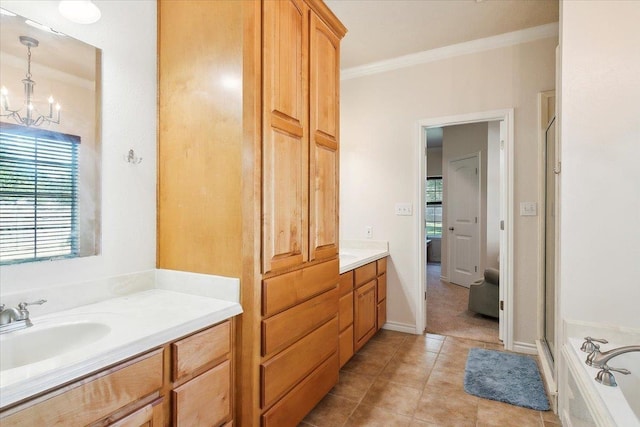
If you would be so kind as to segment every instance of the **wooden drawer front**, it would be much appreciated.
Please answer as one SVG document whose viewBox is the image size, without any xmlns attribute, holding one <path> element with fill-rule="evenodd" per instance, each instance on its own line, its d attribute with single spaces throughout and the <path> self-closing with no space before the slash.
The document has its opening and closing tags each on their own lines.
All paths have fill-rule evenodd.
<svg viewBox="0 0 640 427">
<path fill-rule="evenodd" d="M 355 286 L 357 287 L 362 285 L 372 279 L 376 277 L 376 262 L 372 262 L 356 269 L 355 272 Z"/>
<path fill-rule="evenodd" d="M 377 328 L 378 330 L 382 328 L 382 327 L 386 322 L 386 300 L 383 300 L 382 302 L 377 305 Z"/>
<path fill-rule="evenodd" d="M 175 381 L 195 371 L 209 363 L 226 356 L 230 351 L 230 322 L 228 321 L 220 324 L 185 338 L 172 344 L 173 369 L 171 378 Z"/>
<path fill-rule="evenodd" d="M 376 302 L 376 281 L 374 280 L 358 288 L 354 292 L 354 351 L 358 351 L 376 331 Z"/>
<path fill-rule="evenodd" d="M 263 281 L 263 316 L 268 317 L 304 301 L 337 285 L 339 278 L 339 261 L 336 259 L 324 263 L 281 275 Z"/>
<path fill-rule="evenodd" d="M 386 299 L 387 291 L 387 277 L 386 273 L 381 274 L 377 279 L 377 301 L 378 303 L 385 299 Z"/>
<path fill-rule="evenodd" d="M 340 298 L 339 303 L 339 330 L 342 331 L 346 328 L 353 323 L 353 292 L 352 292 Z"/>
<path fill-rule="evenodd" d="M 183 426 L 218 426 L 229 418 L 231 413 L 230 362 L 226 361 L 209 370 L 172 391 L 173 413 L 174 425 L 178 427 Z"/>
<path fill-rule="evenodd" d="M 164 427 L 164 415 L 162 403 L 162 397 L 153 402 L 148 404 L 134 412 L 110 425 L 109 423 L 109 427 Z"/>
<path fill-rule="evenodd" d="M 262 416 L 262 427 L 294 427 L 298 425 L 306 415 L 331 389 L 338 381 L 339 362 L 337 352 L 326 361 L 308 376 L 304 380 L 263 415 Z"/>
<path fill-rule="evenodd" d="M 354 272 L 353 270 L 347 272 L 340 275 L 339 288 L 339 296 L 343 296 L 353 290 Z"/>
<path fill-rule="evenodd" d="M 306 335 L 317 327 L 336 315 L 338 311 L 338 289 L 335 288 L 310 300 L 274 316 L 262 322 L 263 333 L 262 336 L 263 341 L 262 346 L 263 355 L 270 355 L 280 350 Z"/>
<path fill-rule="evenodd" d="M 377 274 L 379 275 L 386 272 L 387 268 L 387 257 L 377 260 Z"/>
<path fill-rule="evenodd" d="M 261 365 L 262 391 L 262 407 L 268 407 L 284 394 L 316 367 L 332 353 L 337 352 L 338 342 L 338 326 L 336 317 L 297 342 L 265 363 Z"/>
<path fill-rule="evenodd" d="M 339 334 L 339 355 L 340 367 L 344 366 L 349 359 L 353 356 L 354 350 L 353 325 L 350 326 Z"/>
<path fill-rule="evenodd" d="M 163 384 L 163 350 L 156 350 L 137 359 L 97 375 L 72 385 L 70 389 L 61 393 L 57 392 L 52 393 L 52 397 L 5 418 L 1 422 L 2 427 L 17 426 L 56 426 L 65 427 L 73 425 L 86 425 L 101 419 L 119 409 L 148 395 L 160 389 Z"/>
</svg>

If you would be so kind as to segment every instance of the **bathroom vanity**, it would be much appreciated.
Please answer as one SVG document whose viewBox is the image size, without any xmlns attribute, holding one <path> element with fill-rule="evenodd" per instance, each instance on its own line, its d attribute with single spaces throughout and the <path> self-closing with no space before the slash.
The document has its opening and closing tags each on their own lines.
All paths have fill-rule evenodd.
<svg viewBox="0 0 640 427">
<path fill-rule="evenodd" d="M 206 419 L 214 425 L 231 425 L 233 415 L 233 383 L 232 378 L 234 317 L 243 311 L 237 302 L 161 289 L 150 289 L 34 318 L 34 326 L 0 336 L 2 355 L 0 424 L 7 426 L 42 425 L 51 426 L 95 425 L 142 426 L 193 426 Z M 46 337 L 59 337 L 58 342 L 47 341 Z"/>
</svg>

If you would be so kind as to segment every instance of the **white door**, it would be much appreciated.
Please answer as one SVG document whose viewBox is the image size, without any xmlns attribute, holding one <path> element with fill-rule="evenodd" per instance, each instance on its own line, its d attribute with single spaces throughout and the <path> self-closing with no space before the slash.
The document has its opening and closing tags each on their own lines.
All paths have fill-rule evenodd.
<svg viewBox="0 0 640 427">
<path fill-rule="evenodd" d="M 474 154 L 467 157 L 449 161 L 448 178 L 445 184 L 447 188 L 448 236 L 450 275 L 449 282 L 468 287 L 483 274 L 479 271 L 480 251 L 480 200 L 479 155 Z"/>
</svg>

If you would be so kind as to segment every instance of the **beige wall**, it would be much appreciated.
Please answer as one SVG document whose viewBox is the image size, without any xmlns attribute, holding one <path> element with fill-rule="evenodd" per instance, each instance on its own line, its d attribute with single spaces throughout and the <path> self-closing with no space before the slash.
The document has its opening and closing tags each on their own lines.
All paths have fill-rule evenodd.
<svg viewBox="0 0 640 427">
<path fill-rule="evenodd" d="M 391 259 L 389 272 L 388 320 L 398 326 L 415 327 L 416 296 L 422 283 L 418 275 L 418 235 L 415 217 L 394 216 L 395 202 L 409 201 L 418 206 L 416 196 L 419 183 L 418 157 L 423 155 L 419 147 L 418 120 L 508 108 L 515 110 L 515 191 L 514 210 L 520 201 L 537 201 L 537 92 L 554 88 L 556 38 L 550 38 L 531 42 L 442 60 L 341 82 L 341 237 L 345 239 L 365 239 L 363 224 L 373 225 L 375 239 L 389 240 Z M 515 308 L 515 323 L 514 340 L 533 344 L 536 336 L 537 263 L 537 217 L 515 217 L 515 239 Z"/>
<path fill-rule="evenodd" d="M 449 268 L 450 264 L 449 255 L 449 238 L 451 233 L 447 230 L 449 225 L 448 216 L 448 200 L 450 196 L 450 192 L 456 189 L 449 186 L 449 163 L 453 160 L 472 154 L 478 154 L 480 165 L 480 216 L 479 220 L 480 242 L 480 260 L 481 264 L 478 268 L 476 279 L 481 277 L 484 266 L 484 260 L 486 252 L 486 188 L 487 148 L 488 126 L 486 122 L 443 127 L 443 149 L 442 164 L 444 191 L 443 210 L 443 226 L 441 272 L 444 279 L 449 281 L 450 275 Z"/>
<path fill-rule="evenodd" d="M 577 2 L 565 0 L 561 5 L 562 24 L 561 29 L 559 111 L 560 139 L 562 169 L 560 175 L 560 236 L 561 252 L 560 315 L 563 320 L 598 323 L 610 326 L 640 329 L 639 303 L 640 299 L 640 137 L 640 1 Z M 606 248 L 605 255 L 594 247 L 594 238 L 599 248 Z"/>
</svg>

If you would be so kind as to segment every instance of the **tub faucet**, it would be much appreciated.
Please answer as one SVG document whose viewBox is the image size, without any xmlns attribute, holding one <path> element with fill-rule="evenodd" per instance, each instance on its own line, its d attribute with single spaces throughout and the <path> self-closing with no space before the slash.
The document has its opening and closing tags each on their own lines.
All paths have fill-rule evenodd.
<svg viewBox="0 0 640 427">
<path fill-rule="evenodd" d="M 634 352 L 640 352 L 640 345 L 633 345 L 629 346 L 625 346 L 610 350 L 602 352 L 597 348 L 588 355 L 585 363 L 589 366 L 598 368 L 602 368 L 607 365 L 610 359 L 625 353 Z"/>
</svg>

